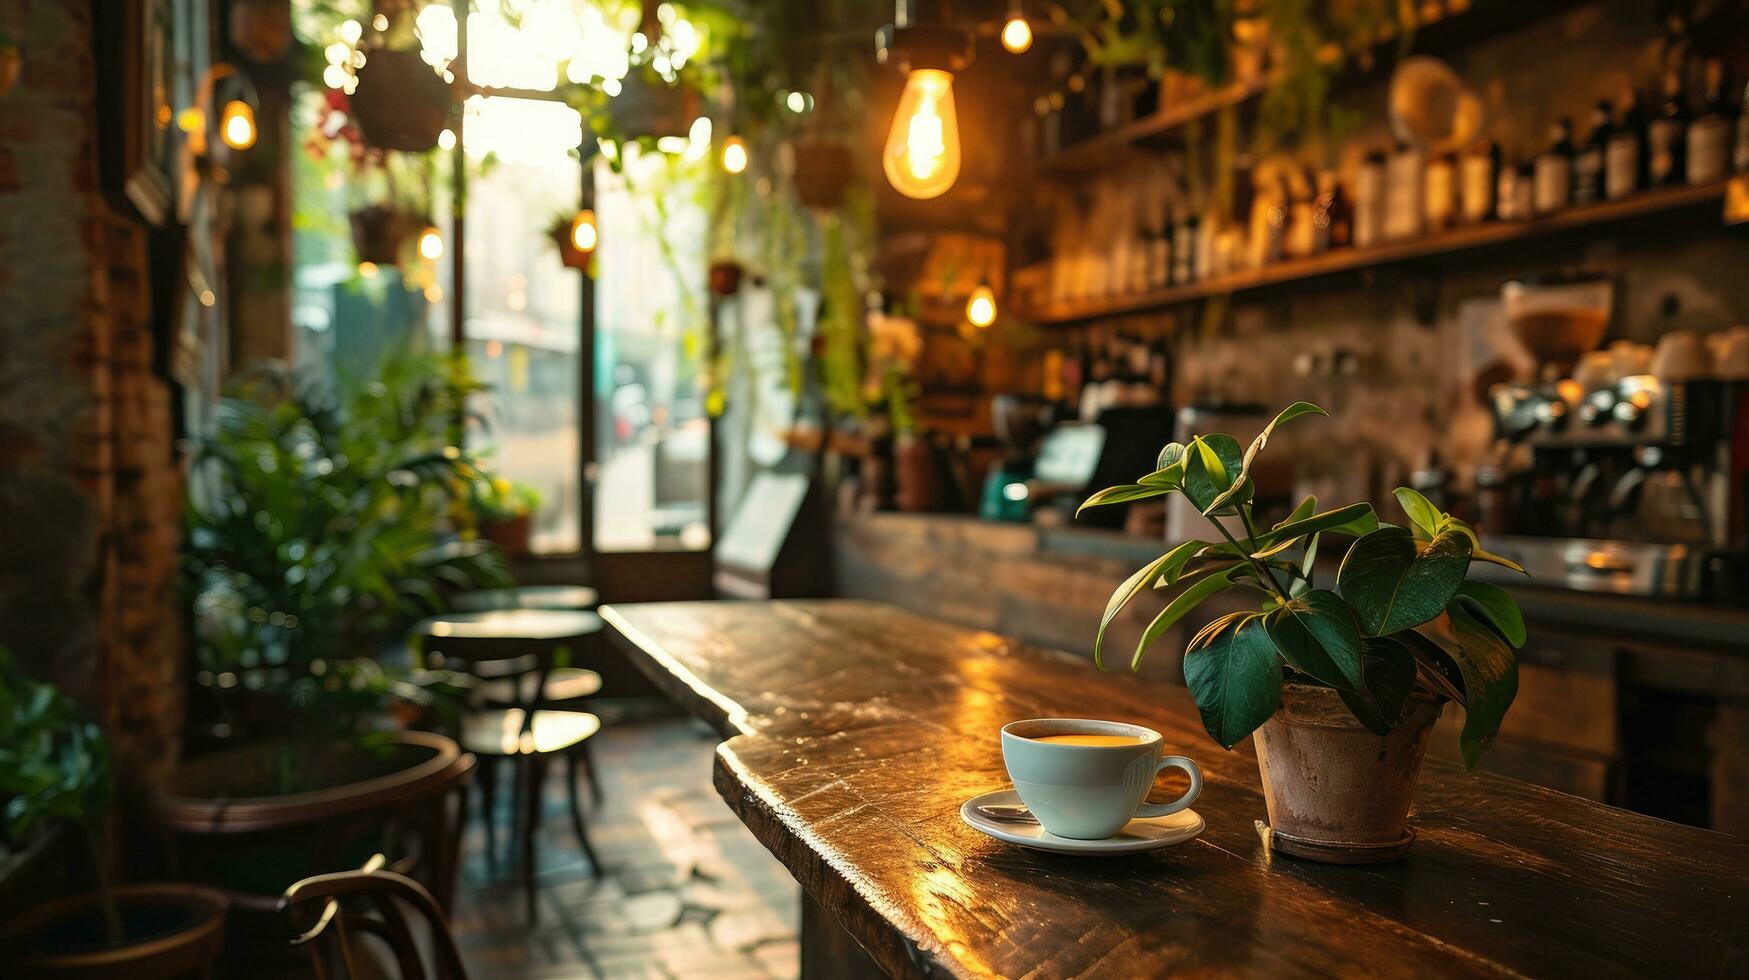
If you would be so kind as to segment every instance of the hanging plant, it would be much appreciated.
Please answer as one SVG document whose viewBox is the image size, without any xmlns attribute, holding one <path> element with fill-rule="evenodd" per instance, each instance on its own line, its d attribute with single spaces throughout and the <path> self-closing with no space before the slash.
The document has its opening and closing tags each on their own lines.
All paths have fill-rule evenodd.
<svg viewBox="0 0 1749 980">
<path fill-rule="evenodd" d="M 422 216 L 408 213 L 390 205 L 373 204 L 350 212 L 349 217 L 357 259 L 362 263 L 366 262 L 381 266 L 395 265 L 399 261 L 402 245 L 430 223 Z"/>
<path fill-rule="evenodd" d="M 418 51 L 381 48 L 367 52 L 364 65 L 357 70 L 357 87 L 350 97 L 350 113 L 366 142 L 377 148 L 407 152 L 426 152 L 436 147 L 441 133 L 449 124 L 452 111 L 449 87 Z"/>
<path fill-rule="evenodd" d="M 587 210 L 576 212 L 559 212 L 549 222 L 546 233 L 553 242 L 563 265 L 569 268 L 588 271 L 598 239 L 598 231 L 592 210 Z"/>
<path fill-rule="evenodd" d="M 708 271 L 708 288 L 712 295 L 719 297 L 728 297 L 738 292 L 744 272 L 743 266 L 737 261 L 730 259 L 723 259 L 711 262 Z"/>
<path fill-rule="evenodd" d="M 701 113 L 702 101 L 698 91 L 688 80 L 677 78 L 671 82 L 665 79 L 648 63 L 631 69 L 621 81 L 622 92 L 608 102 L 608 112 L 616 134 L 625 139 L 636 140 L 686 136 Z"/>
</svg>

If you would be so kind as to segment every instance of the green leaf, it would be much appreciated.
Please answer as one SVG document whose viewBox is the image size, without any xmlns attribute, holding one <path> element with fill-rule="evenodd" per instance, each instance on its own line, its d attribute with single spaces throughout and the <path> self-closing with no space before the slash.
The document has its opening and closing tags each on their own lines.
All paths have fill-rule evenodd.
<svg viewBox="0 0 1749 980">
<path fill-rule="evenodd" d="M 1398 487 L 1394 492 L 1395 497 L 1410 519 L 1414 527 L 1422 533 L 1417 536 L 1430 541 L 1441 529 L 1441 522 L 1446 516 L 1420 493 L 1409 487 Z"/>
<path fill-rule="evenodd" d="M 1329 415 L 1322 408 L 1307 402 L 1299 401 L 1289 406 L 1276 416 L 1254 439 L 1244 452 L 1238 474 L 1233 476 L 1231 486 L 1204 508 L 1205 515 L 1228 506 L 1245 490 L 1250 480 L 1250 473 L 1254 460 L 1266 446 L 1269 438 L 1277 426 L 1305 414 Z"/>
<path fill-rule="evenodd" d="M 1270 637 L 1283 658 L 1291 667 L 1334 687 L 1358 691 L 1363 685 L 1362 644 L 1354 616 L 1342 599 L 1333 592 L 1320 589 L 1295 597 L 1267 617 L 1265 623 Z"/>
<path fill-rule="evenodd" d="M 1362 502 L 1299 520 L 1286 522 L 1267 532 L 1260 534 L 1256 540 L 1259 549 L 1263 550 L 1285 541 L 1291 542 L 1307 535 L 1322 532 L 1342 533 L 1358 536 L 1372 532 L 1380 526 L 1370 504 Z"/>
<path fill-rule="evenodd" d="M 1441 524 L 1441 530 L 1456 530 L 1468 537 L 1472 543 L 1472 559 L 1505 567 L 1528 576 L 1528 572 L 1519 564 L 1509 559 L 1487 551 L 1481 548 L 1479 537 L 1467 523 L 1446 515 Z"/>
<path fill-rule="evenodd" d="M 1285 526 L 1311 517 L 1316 511 L 1317 497 L 1309 495 L 1296 506 L 1284 520 L 1275 525 L 1273 529 L 1279 529 Z"/>
<path fill-rule="evenodd" d="M 1458 599 L 1470 613 L 1490 625 L 1515 648 L 1522 647 L 1527 638 L 1527 632 L 1521 610 L 1509 594 L 1502 589 L 1489 583 L 1467 580 L 1458 588 Z"/>
<path fill-rule="evenodd" d="M 1165 469 L 1175 465 L 1182 466 L 1186 456 L 1186 445 L 1181 443 L 1173 442 L 1163 447 L 1157 458 L 1157 468 Z"/>
<path fill-rule="evenodd" d="M 1138 668 L 1142 657 L 1148 647 L 1203 601 L 1209 597 L 1232 586 L 1234 570 L 1230 570 L 1200 578 L 1174 597 L 1164 610 L 1148 625 L 1139 641 L 1132 659 L 1132 669 Z"/>
<path fill-rule="evenodd" d="M 1187 451 L 1183 491 L 1205 516 L 1214 512 L 1211 508 L 1212 503 L 1235 485 L 1233 477 L 1243 466 L 1242 452 L 1236 440 L 1227 434 L 1216 433 L 1193 440 Z M 1234 499 L 1244 498 L 1247 490 L 1240 490 Z"/>
<path fill-rule="evenodd" d="M 1481 755 L 1495 741 L 1502 719 L 1517 694 L 1518 668 L 1512 650 L 1500 636 L 1458 606 L 1446 614 L 1416 628 L 1418 634 L 1433 641 L 1456 666 L 1463 682 L 1464 726 L 1460 734 L 1460 748 L 1467 768 L 1473 770 Z"/>
<path fill-rule="evenodd" d="M 1156 580 L 1176 573 L 1194 552 L 1207 542 L 1192 540 L 1183 543 L 1137 571 L 1116 589 L 1109 600 L 1097 632 L 1093 654 L 1095 662 L 1102 670 L 1101 653 L 1104 633 L 1127 603 Z"/>
<path fill-rule="evenodd" d="M 1426 622 L 1443 613 L 1463 581 L 1470 559 L 1471 540 L 1453 530 L 1440 534 L 1418 555 L 1414 539 L 1408 530 L 1386 525 L 1358 539 L 1344 558 L 1337 576 L 1342 596 L 1354 611 L 1364 636 L 1388 635 Z"/>
<path fill-rule="evenodd" d="M 1182 483 L 1186 459 L 1186 447 L 1182 443 L 1173 442 L 1164 447 L 1159 454 L 1156 471 L 1141 478 L 1138 482 L 1144 484 L 1177 486 Z"/>
<path fill-rule="evenodd" d="M 1260 616 L 1253 615 L 1236 621 L 1236 625 L 1211 635 L 1205 646 L 1187 651 L 1184 661 L 1185 679 L 1208 733 L 1223 747 L 1230 748 L 1262 725 L 1280 705 L 1281 674 L 1276 649 Z"/>
<path fill-rule="evenodd" d="M 1392 636 L 1364 639 L 1362 657 L 1364 680 L 1361 690 L 1354 692 L 1338 689 L 1338 693 L 1354 715 L 1368 729 L 1381 736 L 1387 734 L 1400 723 L 1417 678 L 1417 663 L 1412 653 Z"/>
<path fill-rule="evenodd" d="M 1161 485 L 1145 485 L 1134 484 L 1110 487 L 1096 493 L 1081 504 L 1076 515 L 1088 508 L 1128 502 L 1162 496 L 1172 492 L 1173 487 Z"/>
</svg>

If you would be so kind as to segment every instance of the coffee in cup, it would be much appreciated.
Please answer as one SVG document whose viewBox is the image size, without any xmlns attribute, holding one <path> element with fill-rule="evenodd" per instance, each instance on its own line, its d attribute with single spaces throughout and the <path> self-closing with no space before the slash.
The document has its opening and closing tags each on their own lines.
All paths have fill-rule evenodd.
<svg viewBox="0 0 1749 980">
<path fill-rule="evenodd" d="M 1183 756 L 1163 756 L 1163 736 L 1149 728 L 1125 723 L 1085 719 L 1034 719 L 1009 723 L 1000 731 L 1005 764 L 1018 796 L 1047 832 L 1060 837 L 1088 840 L 1108 838 L 1118 833 L 1132 818 L 1163 816 L 1183 810 L 1195 801 L 1201 790 L 1201 771 L 1193 761 Z M 1167 768 L 1180 768 L 1190 776 L 1190 788 L 1181 798 L 1166 804 L 1143 803 L 1157 772 Z"/>
</svg>

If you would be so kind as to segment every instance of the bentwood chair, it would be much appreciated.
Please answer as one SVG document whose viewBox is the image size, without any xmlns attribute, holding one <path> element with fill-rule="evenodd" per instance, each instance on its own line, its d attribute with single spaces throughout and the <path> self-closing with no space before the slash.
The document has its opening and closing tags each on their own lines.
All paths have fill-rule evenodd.
<svg viewBox="0 0 1749 980">
<path fill-rule="evenodd" d="M 597 872 L 602 867 L 589 839 L 577 787 L 581 779 L 594 779 L 586 744 L 600 729 L 600 719 L 590 712 L 548 707 L 556 654 L 575 649 L 602 627 L 599 618 L 590 612 L 547 610 L 503 610 L 453 614 L 426 620 L 415 627 L 410 640 L 432 665 L 463 669 L 479 680 L 486 695 L 462 717 L 459 742 L 480 760 L 480 794 L 489 870 L 497 872 L 495 821 L 498 769 L 508 767 L 512 772 L 512 841 L 519 848 L 528 918 L 537 918 L 535 885 L 536 849 L 542 790 L 550 763 L 556 756 L 564 761 L 571 823 L 585 857 Z M 576 685 L 592 694 L 601 681 L 593 672 L 583 672 Z"/>
<path fill-rule="evenodd" d="M 466 980 L 466 972 L 443 911 L 429 891 L 412 879 L 385 869 L 382 855 L 375 856 L 360 870 L 325 874 L 303 879 L 288 888 L 277 903 L 280 912 L 291 924 L 294 935 L 290 945 L 307 953 L 316 980 L 335 978 L 373 978 L 385 975 L 383 952 L 397 965 L 401 980 Z M 422 943 L 402 909 L 410 909 L 428 934 Z M 423 946 L 432 952 L 433 968 L 428 970 L 420 951 Z M 381 943 L 381 951 L 373 951 L 367 938 Z"/>
</svg>

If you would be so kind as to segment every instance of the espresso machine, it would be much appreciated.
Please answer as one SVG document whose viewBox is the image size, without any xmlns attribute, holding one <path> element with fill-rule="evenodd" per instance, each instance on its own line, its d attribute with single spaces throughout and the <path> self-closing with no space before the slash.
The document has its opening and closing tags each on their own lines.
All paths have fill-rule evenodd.
<svg viewBox="0 0 1749 980">
<path fill-rule="evenodd" d="M 1711 376 L 1704 362 L 1683 364 L 1639 346 L 1620 343 L 1605 351 L 1573 349 L 1596 344 L 1608 315 L 1608 296 L 1591 281 L 1581 290 L 1562 282 L 1560 296 L 1537 299 L 1532 317 L 1516 316 L 1526 306 L 1507 301 L 1508 320 L 1527 346 L 1552 367 L 1538 384 L 1498 384 L 1490 392 L 1498 439 L 1494 453 L 1478 470 L 1477 517 L 1492 550 L 1521 563 L 1537 583 L 1590 592 L 1671 597 L 1729 599 L 1742 594 L 1745 559 L 1745 469 L 1749 467 L 1749 382 Z M 1491 574 L 1493 566 L 1478 566 L 1478 573 Z"/>
</svg>

